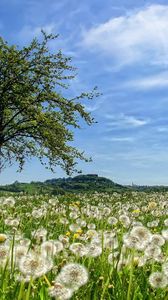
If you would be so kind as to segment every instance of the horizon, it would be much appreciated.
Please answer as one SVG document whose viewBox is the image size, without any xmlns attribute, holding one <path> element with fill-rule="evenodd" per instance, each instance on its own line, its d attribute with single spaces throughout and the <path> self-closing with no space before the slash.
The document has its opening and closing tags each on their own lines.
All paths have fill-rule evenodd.
<svg viewBox="0 0 168 300">
<path fill-rule="evenodd" d="M 85 151 L 87 157 L 92 157 L 93 162 L 89 163 L 79 162 L 77 167 L 85 173 L 95 173 L 110 179 L 119 184 L 128 185 L 134 184 L 139 185 L 168 185 L 168 53 L 168 4 L 166 0 L 140 1 L 136 3 L 132 0 L 114 0 L 112 5 L 110 0 L 102 2 L 94 0 L 81 3 L 76 0 L 72 0 L 70 6 L 68 0 L 59 1 L 35 0 L 13 0 L 7 2 L 3 0 L 0 3 L 0 13 L 1 19 L 0 24 L 1 36 L 11 44 L 15 44 L 21 47 L 29 43 L 35 37 L 40 37 L 40 30 L 44 29 L 47 33 L 60 34 L 58 38 L 51 46 L 51 51 L 57 52 L 59 48 L 68 56 L 72 56 L 72 65 L 77 67 L 78 74 L 71 84 L 70 89 L 65 93 L 69 96 L 77 95 L 84 91 L 90 91 L 94 86 L 98 86 L 98 90 L 104 94 L 93 100 L 84 101 L 85 109 L 90 112 L 98 123 L 91 126 L 83 125 L 80 130 L 74 130 L 74 146 Z M 41 166 L 37 159 L 33 158 L 31 161 L 27 161 L 22 173 L 17 173 L 17 165 L 5 169 L 0 175 L 0 185 L 7 184 L 16 181 L 24 182 L 43 181 L 51 178 L 54 174 Z M 54 176 L 62 178 L 67 176 L 64 171 L 58 168 Z"/>
<path fill-rule="evenodd" d="M 63 179 L 72 178 L 82 175 L 85 176 L 89 175 L 93 175 L 92 173 L 88 174 L 85 174 L 81 173 L 77 175 L 68 176 L 68 175 L 61 177 L 54 177 L 45 179 L 42 181 L 39 180 L 35 181 L 31 180 L 33 181 L 20 181 L 16 180 L 10 183 L 2 184 L 0 184 L 0 188 L 2 186 L 10 185 L 13 184 L 17 182 L 18 183 L 27 183 L 29 184 L 38 182 L 43 183 L 49 180 L 59 179 Z M 103 177 L 104 178 L 109 179 L 116 184 L 118 184 L 124 186 L 134 186 L 141 187 L 145 186 L 154 187 L 168 187 L 168 183 L 167 185 L 159 184 L 160 185 L 156 184 L 151 185 L 145 184 L 137 184 L 134 182 L 126 184 L 118 182 L 116 182 L 111 178 L 103 176 L 101 176 L 98 174 L 93 174 L 99 177 Z"/>
</svg>

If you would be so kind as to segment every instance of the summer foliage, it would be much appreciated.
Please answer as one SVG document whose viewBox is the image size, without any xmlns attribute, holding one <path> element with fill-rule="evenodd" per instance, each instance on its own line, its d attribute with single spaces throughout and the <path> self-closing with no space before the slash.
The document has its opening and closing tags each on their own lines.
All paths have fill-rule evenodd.
<svg viewBox="0 0 168 300">
<path fill-rule="evenodd" d="M 168 299 L 168 220 L 167 216 L 168 206 L 167 198 L 168 193 L 152 193 L 126 192 L 122 194 L 116 193 L 109 195 L 105 193 L 96 193 L 88 195 L 81 195 L 50 197 L 46 195 L 27 196 L 22 194 L 15 197 L 5 194 L 0 199 L 1 208 L 0 231 L 0 300 L 14 299 L 21 300 L 47 300 L 54 299 L 59 300 L 70 299 L 75 300 L 79 299 L 84 300 L 149 300 Z"/>
<path fill-rule="evenodd" d="M 84 98 L 92 99 L 93 97 L 98 95 L 95 89 L 90 93 L 85 93 L 70 99 L 62 95 L 63 88 L 68 88 L 68 83 L 75 77 L 74 72 L 75 69 L 70 65 L 71 59 L 63 55 L 61 51 L 55 54 L 51 53 L 49 49 L 49 43 L 58 37 L 42 32 L 42 40 L 34 39 L 29 46 L 19 49 L 15 46 L 10 46 L 1 37 L 0 42 L 0 170 L 14 160 L 18 162 L 21 170 L 27 157 L 37 156 L 41 162 L 51 169 L 57 165 L 61 166 L 67 173 L 71 173 L 74 169 L 76 164 L 76 160 L 81 159 L 87 161 L 82 152 L 71 146 L 70 143 L 73 139 L 73 128 L 80 128 L 80 116 L 90 126 L 94 121 L 90 114 L 86 112 L 80 100 Z"/>
</svg>

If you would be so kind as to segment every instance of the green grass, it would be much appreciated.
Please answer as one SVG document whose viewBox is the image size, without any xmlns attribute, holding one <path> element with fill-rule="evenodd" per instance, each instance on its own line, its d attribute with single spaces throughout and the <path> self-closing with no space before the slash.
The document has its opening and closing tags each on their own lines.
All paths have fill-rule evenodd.
<svg viewBox="0 0 168 300">
<path fill-rule="evenodd" d="M 162 235 L 162 230 L 168 229 L 168 209 L 168 193 L 150 193 L 131 192 L 122 194 L 115 193 L 111 195 L 103 193 L 97 193 L 89 195 L 82 194 L 71 196 L 67 195 L 55 197 L 45 195 L 27 196 L 23 195 L 13 196 L 6 194 L 0 197 L 0 300 L 17 300 L 43 300 L 52 299 L 48 289 L 53 286 L 55 278 L 59 275 L 64 266 L 70 263 L 78 263 L 87 269 L 89 276 L 88 282 L 83 285 L 73 292 L 71 299 L 90 300 L 137 300 L 168 299 L 168 283 L 167 276 L 164 272 L 167 283 L 162 289 L 149 282 L 150 275 L 154 272 L 162 271 L 162 265 L 168 261 L 168 243 L 166 239 L 163 245 L 159 247 L 161 254 L 146 257 L 144 253 L 152 242 L 156 249 L 158 244 L 151 241 L 153 234 L 159 234 L 159 238 L 163 240 Z M 39 257 L 52 260 L 53 264 L 52 268 L 43 274 L 34 277 L 36 266 L 32 266 L 30 280 L 25 280 L 26 273 L 22 270 L 21 265 L 26 253 L 16 254 L 21 244 L 26 244 L 27 253 L 34 253 Z M 151 233 L 150 238 L 142 249 L 137 245 L 143 244 L 144 240 L 139 238 L 140 243 L 133 246 L 125 243 L 126 235 L 131 236 L 132 228 L 144 226 Z M 41 245 L 50 240 L 58 241 L 64 238 L 69 240 L 68 244 L 63 244 L 63 250 L 53 255 L 42 251 Z M 70 250 L 70 246 L 74 243 L 81 243 L 88 249 L 96 236 L 94 243 L 103 250 L 96 256 L 91 250 L 82 256 L 78 255 Z M 112 216 L 117 217 L 117 223 L 113 225 L 108 223 L 108 218 Z M 78 230 L 73 232 L 68 227 L 73 224 L 78 224 Z M 121 217 L 126 214 L 129 218 L 129 222 L 124 224 Z M 114 260 L 109 264 L 108 257 L 113 252 Z M 8 252 L 4 255 L 4 245 Z M 142 258 L 147 258 L 145 262 L 141 263 Z M 39 229 L 46 230 L 40 233 Z M 57 297 L 58 300 L 65 299 Z"/>
</svg>

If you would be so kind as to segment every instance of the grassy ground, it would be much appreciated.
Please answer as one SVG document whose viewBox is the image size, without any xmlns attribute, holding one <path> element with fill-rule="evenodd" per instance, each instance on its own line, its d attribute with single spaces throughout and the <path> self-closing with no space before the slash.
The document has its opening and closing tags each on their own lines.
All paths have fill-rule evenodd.
<svg viewBox="0 0 168 300">
<path fill-rule="evenodd" d="M 12 196 L 6 195 L 0 198 L 0 300 L 12 299 L 25 300 L 31 299 L 38 300 L 57 299 L 104 300 L 113 299 L 117 300 L 168 299 L 168 193 L 144 193 L 131 192 L 120 195 L 116 193 L 112 195 L 95 193 L 91 195 L 64 196 L 49 198 L 49 196 Z"/>
</svg>

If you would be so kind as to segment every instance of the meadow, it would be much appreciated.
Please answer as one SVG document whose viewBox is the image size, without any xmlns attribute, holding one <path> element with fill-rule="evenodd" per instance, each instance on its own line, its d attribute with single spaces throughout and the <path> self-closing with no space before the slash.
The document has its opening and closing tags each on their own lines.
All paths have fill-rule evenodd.
<svg viewBox="0 0 168 300">
<path fill-rule="evenodd" d="M 83 194 L 52 197 L 48 195 L 37 195 L 33 196 L 21 195 L 4 195 L 0 197 L 0 300 L 7 300 L 46 300 L 53 299 L 62 300 L 66 299 L 95 300 L 137 300 L 168 299 L 168 193 L 123 192 L 110 194 L 104 193 Z"/>
</svg>

